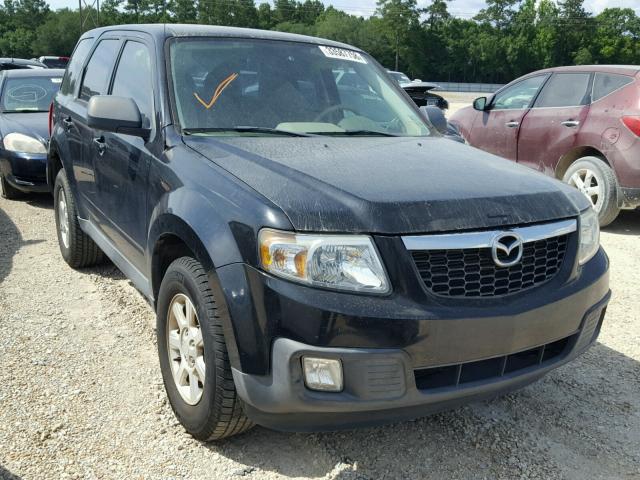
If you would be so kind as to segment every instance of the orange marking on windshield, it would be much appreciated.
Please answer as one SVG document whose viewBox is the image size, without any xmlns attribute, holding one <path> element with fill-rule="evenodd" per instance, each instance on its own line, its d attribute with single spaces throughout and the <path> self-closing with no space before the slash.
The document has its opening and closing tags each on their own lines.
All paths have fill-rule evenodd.
<svg viewBox="0 0 640 480">
<path fill-rule="evenodd" d="M 219 83 L 211 99 L 208 103 L 201 99 L 201 97 L 195 92 L 193 93 L 195 97 L 206 109 L 210 109 L 216 102 L 224 90 L 239 76 L 238 73 L 233 73 Z"/>
</svg>

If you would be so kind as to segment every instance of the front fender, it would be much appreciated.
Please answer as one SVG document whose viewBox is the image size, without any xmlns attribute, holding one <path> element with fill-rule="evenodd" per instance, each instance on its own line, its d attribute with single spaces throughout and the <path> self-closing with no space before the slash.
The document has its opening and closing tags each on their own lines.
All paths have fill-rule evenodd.
<svg viewBox="0 0 640 480">
<path fill-rule="evenodd" d="M 147 267 L 155 299 L 163 276 L 158 260 L 163 239 L 173 236 L 185 244 L 205 268 L 218 305 L 218 313 L 222 320 L 230 359 L 233 367 L 243 369 L 237 345 L 246 343 L 245 337 L 255 337 L 256 333 L 248 330 L 255 328 L 250 325 L 241 324 L 242 319 L 236 320 L 233 313 L 241 311 L 236 309 L 233 289 L 225 288 L 218 274 L 218 270 L 226 265 L 243 263 L 257 265 L 257 232 L 264 226 L 287 230 L 293 230 L 287 216 L 256 192 L 209 161 L 192 162 L 188 156 L 180 156 L 180 178 L 171 168 L 172 162 L 158 162 L 155 169 L 150 173 L 149 205 L 153 206 L 150 218 L 146 257 L 148 261 Z M 246 282 L 243 288 L 249 291 L 251 286 Z"/>
</svg>

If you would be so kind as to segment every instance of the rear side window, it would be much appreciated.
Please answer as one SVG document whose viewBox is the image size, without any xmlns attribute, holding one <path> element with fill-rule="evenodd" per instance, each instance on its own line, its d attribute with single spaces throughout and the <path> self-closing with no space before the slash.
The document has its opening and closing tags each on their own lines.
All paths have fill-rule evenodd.
<svg viewBox="0 0 640 480">
<path fill-rule="evenodd" d="M 600 73 L 596 73 L 595 76 L 593 88 L 593 97 L 592 101 L 595 101 L 615 91 L 632 82 L 634 78 L 624 75 Z"/>
<path fill-rule="evenodd" d="M 153 91 L 151 69 L 151 60 L 149 52 L 147 48 L 144 44 L 133 41 L 128 41 L 125 46 L 119 61 L 115 75 L 111 94 L 113 95 L 132 98 L 136 103 L 143 117 L 143 122 L 147 128 L 153 115 Z"/>
<path fill-rule="evenodd" d="M 81 76 L 81 72 L 82 66 L 92 44 L 93 38 L 86 38 L 80 40 L 77 45 L 68 64 L 68 67 L 63 80 L 60 90 L 64 95 L 72 94 L 75 90 L 78 81 Z"/>
<path fill-rule="evenodd" d="M 88 100 L 95 95 L 106 94 L 109 83 L 111 71 L 120 47 L 120 41 L 115 39 L 105 39 L 100 42 L 94 51 L 87 65 L 79 97 L 84 100 Z"/>
<path fill-rule="evenodd" d="M 544 87 L 535 103 L 535 107 L 569 107 L 589 104 L 589 91 L 590 73 L 561 73 L 554 74 Z"/>
</svg>

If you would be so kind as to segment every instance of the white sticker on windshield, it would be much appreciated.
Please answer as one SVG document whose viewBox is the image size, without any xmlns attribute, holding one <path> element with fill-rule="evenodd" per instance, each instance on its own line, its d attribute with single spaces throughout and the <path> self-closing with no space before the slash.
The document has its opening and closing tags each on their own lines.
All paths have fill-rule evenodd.
<svg viewBox="0 0 640 480">
<path fill-rule="evenodd" d="M 334 47 L 323 46 L 319 46 L 320 49 L 326 57 L 352 61 L 365 64 L 367 63 L 366 59 L 359 53 L 355 51 Z"/>
<path fill-rule="evenodd" d="M 55 84 L 60 84 L 62 82 L 62 78 L 51 78 L 51 82 Z"/>
</svg>

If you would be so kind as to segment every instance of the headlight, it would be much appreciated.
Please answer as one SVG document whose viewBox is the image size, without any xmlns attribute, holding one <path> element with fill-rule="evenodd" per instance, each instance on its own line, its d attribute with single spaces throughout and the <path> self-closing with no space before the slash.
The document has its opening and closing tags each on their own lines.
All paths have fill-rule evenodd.
<svg viewBox="0 0 640 480">
<path fill-rule="evenodd" d="M 376 293 L 385 293 L 389 291 L 389 283 L 376 249 L 370 237 L 354 235 L 319 235 L 297 234 L 269 229 L 262 229 L 258 235 L 261 265 L 267 271 L 277 276 L 313 286 L 334 289 Z"/>
<path fill-rule="evenodd" d="M 578 256 L 580 265 L 582 265 L 591 259 L 596 253 L 599 247 L 599 238 L 600 232 L 597 212 L 592 207 L 580 213 L 580 228 L 579 249 Z"/>
<path fill-rule="evenodd" d="M 10 133 L 4 137 L 3 141 L 5 149 L 11 151 L 36 154 L 42 154 L 46 153 L 46 149 L 42 142 L 41 142 L 35 138 L 19 133 Z"/>
</svg>

